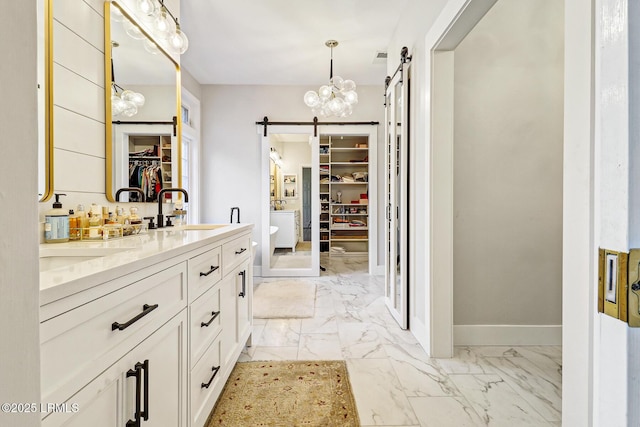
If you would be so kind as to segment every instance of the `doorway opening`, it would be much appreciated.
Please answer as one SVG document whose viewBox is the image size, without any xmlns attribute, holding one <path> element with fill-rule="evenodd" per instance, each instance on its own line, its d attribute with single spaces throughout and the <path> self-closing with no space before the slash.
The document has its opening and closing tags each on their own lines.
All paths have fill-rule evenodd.
<svg viewBox="0 0 640 427">
<path fill-rule="evenodd" d="M 429 304 L 431 315 L 430 354 L 435 357 L 452 357 L 454 345 L 561 345 L 562 243 L 563 40 L 562 5 L 550 1 L 528 12 L 522 3 L 505 1 L 485 3 L 471 1 L 460 15 L 451 19 L 455 23 L 433 37 L 431 47 L 432 68 L 431 175 L 430 280 L 432 288 Z M 543 45 L 554 49 L 543 49 L 532 56 Z"/>
</svg>

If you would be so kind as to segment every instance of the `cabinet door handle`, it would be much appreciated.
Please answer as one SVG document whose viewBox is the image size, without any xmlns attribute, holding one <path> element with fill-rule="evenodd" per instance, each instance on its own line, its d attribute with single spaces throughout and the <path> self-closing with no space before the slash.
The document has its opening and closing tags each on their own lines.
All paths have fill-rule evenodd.
<svg viewBox="0 0 640 427">
<path fill-rule="evenodd" d="M 213 311 L 212 314 L 213 317 L 207 322 L 201 322 L 201 327 L 207 327 L 217 318 L 220 313 L 220 311 Z"/>
<path fill-rule="evenodd" d="M 213 374 L 209 381 L 206 383 L 201 383 L 201 388 L 209 388 L 211 384 L 218 372 L 220 368 L 220 366 L 214 367 L 216 366 L 212 367 Z"/>
<path fill-rule="evenodd" d="M 240 251 L 235 251 L 236 256 L 237 255 L 241 254 L 247 250 L 247 248 L 241 248 Z"/>
<path fill-rule="evenodd" d="M 144 370 L 144 400 L 143 398 L 144 404 L 144 411 L 140 413 L 146 422 L 149 418 L 149 361 L 148 359 L 143 362 L 142 366 Z"/>
<path fill-rule="evenodd" d="M 122 324 L 115 321 L 112 325 L 112 331 L 117 329 L 121 331 L 127 328 L 154 310 L 158 308 L 158 304 L 151 305 L 145 304 L 143 307 L 143 311 L 139 314 L 125 323 Z"/>
<path fill-rule="evenodd" d="M 244 270 L 238 273 L 241 277 L 242 275 L 242 290 L 239 294 L 238 296 L 244 298 L 246 294 L 246 271 Z"/>
<path fill-rule="evenodd" d="M 199 273 L 200 276 L 207 276 L 214 272 L 215 271 L 220 267 L 218 266 L 211 266 L 211 269 L 207 272 L 206 273 L 202 272 Z"/>
<path fill-rule="evenodd" d="M 141 411 L 141 371 L 144 366 L 140 363 L 136 363 L 135 368 L 127 371 L 126 376 L 127 378 L 132 377 L 136 377 L 136 384 L 135 389 L 136 401 L 135 405 L 136 407 L 135 414 L 135 420 L 128 420 L 125 427 L 140 427 L 141 419 L 142 412 Z"/>
</svg>

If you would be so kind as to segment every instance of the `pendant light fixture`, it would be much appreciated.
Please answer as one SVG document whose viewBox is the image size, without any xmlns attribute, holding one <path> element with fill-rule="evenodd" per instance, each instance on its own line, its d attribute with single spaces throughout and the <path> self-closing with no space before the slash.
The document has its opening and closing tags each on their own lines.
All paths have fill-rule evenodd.
<svg viewBox="0 0 640 427">
<path fill-rule="evenodd" d="M 345 80 L 339 76 L 333 76 L 333 48 L 338 45 L 338 41 L 334 40 L 328 40 L 324 44 L 331 49 L 330 74 L 329 85 L 324 85 L 319 88 L 318 92 L 314 91 L 307 91 L 304 96 L 304 101 L 307 106 L 311 108 L 313 113 L 322 117 L 329 117 L 333 116 L 340 117 L 346 117 L 352 114 L 353 109 L 353 105 L 357 104 L 358 98 L 356 91 L 356 83 L 352 80 Z"/>
<path fill-rule="evenodd" d="M 184 54 L 188 48 L 189 42 L 187 35 L 182 31 L 178 20 L 165 5 L 163 0 L 138 0 L 135 2 L 137 15 L 146 25 L 155 40 L 171 53 L 176 54 Z M 125 24 L 125 28 L 130 36 L 134 38 L 141 39 L 147 38 L 143 32 L 138 29 L 134 24 L 129 23 L 129 25 Z M 149 45 L 150 53 L 153 47 Z M 131 26 L 136 27 L 135 29 L 129 27 Z"/>
</svg>

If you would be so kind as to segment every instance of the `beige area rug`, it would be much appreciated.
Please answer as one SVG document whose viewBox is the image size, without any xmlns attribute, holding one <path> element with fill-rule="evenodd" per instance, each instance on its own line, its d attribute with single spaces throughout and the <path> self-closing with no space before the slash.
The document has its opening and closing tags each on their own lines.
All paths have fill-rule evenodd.
<svg viewBox="0 0 640 427">
<path fill-rule="evenodd" d="M 344 427 L 359 426 L 357 410 L 348 377 L 345 361 L 270 361 L 268 362 L 249 362 L 237 363 L 224 388 L 209 419 L 207 427 L 222 426 L 283 426 Z"/>
<path fill-rule="evenodd" d="M 281 319 L 288 318 L 309 318 L 314 316 L 315 308 L 316 284 L 302 280 L 282 280 L 280 281 L 261 283 L 254 292 L 253 297 L 253 314 L 254 318 L 268 319 L 273 318 Z"/>
</svg>

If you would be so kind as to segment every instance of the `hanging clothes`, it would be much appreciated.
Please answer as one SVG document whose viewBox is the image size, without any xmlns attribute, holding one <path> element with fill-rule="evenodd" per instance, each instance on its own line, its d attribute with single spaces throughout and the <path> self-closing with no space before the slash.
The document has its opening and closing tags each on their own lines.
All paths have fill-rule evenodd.
<svg viewBox="0 0 640 427">
<path fill-rule="evenodd" d="M 146 201 L 151 202 L 157 201 L 157 197 L 163 185 L 162 174 L 161 168 L 158 161 L 151 161 L 129 160 L 129 186 L 132 187 L 140 188 L 144 194 Z M 131 193 L 129 197 L 129 202 L 142 202 L 140 195 L 136 193 Z"/>
</svg>

